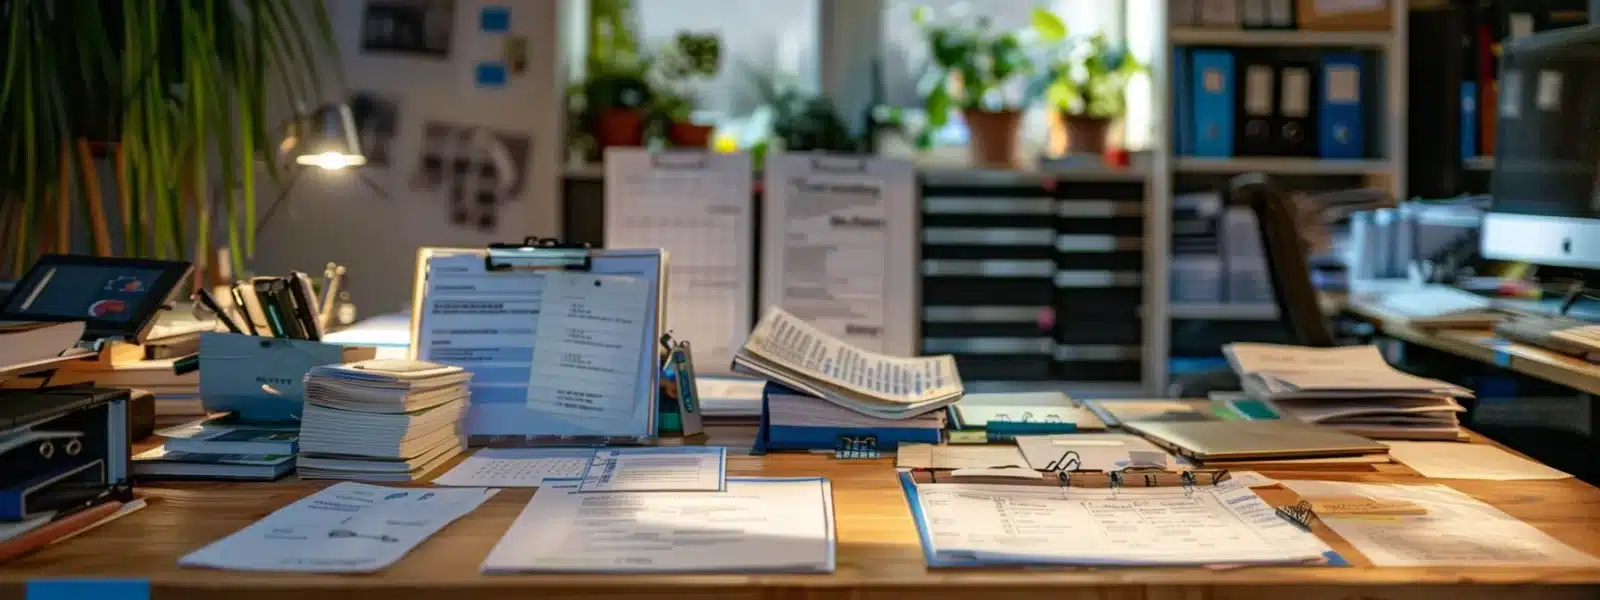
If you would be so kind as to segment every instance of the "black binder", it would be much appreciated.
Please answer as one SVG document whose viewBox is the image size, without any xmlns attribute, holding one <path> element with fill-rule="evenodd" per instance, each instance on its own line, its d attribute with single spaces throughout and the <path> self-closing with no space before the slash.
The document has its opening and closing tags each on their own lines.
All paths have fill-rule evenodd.
<svg viewBox="0 0 1600 600">
<path fill-rule="evenodd" d="M 1273 124 L 1273 154 L 1278 156 L 1297 157 L 1314 157 L 1318 155 L 1317 135 L 1320 86 L 1318 82 L 1319 70 L 1314 61 L 1299 59 L 1280 61 L 1277 66 L 1278 95 Z"/>
<path fill-rule="evenodd" d="M 1279 75 L 1268 55 L 1258 51 L 1236 51 L 1236 83 L 1238 91 L 1235 107 L 1235 156 L 1270 156 L 1276 154 L 1274 146 L 1273 122 L 1279 101 L 1277 92 Z"/>
</svg>

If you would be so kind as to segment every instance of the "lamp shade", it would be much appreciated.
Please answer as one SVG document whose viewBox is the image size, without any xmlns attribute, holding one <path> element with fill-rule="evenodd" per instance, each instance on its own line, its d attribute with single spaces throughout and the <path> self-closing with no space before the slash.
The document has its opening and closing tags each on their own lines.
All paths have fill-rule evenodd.
<svg viewBox="0 0 1600 600">
<path fill-rule="evenodd" d="M 361 149 L 352 113 L 348 105 L 341 103 L 322 107 L 301 122 L 292 151 L 296 164 L 314 166 L 329 170 L 335 170 L 347 167 L 365 165 L 366 158 Z"/>
</svg>

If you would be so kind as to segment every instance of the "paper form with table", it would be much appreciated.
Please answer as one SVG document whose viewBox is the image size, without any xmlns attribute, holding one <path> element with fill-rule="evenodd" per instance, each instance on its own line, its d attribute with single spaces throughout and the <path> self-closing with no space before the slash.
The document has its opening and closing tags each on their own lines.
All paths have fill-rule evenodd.
<svg viewBox="0 0 1600 600">
<path fill-rule="evenodd" d="M 863 350 L 901 356 L 916 354 L 917 218 L 916 171 L 910 160 L 840 157 L 808 153 L 775 153 L 766 158 L 763 210 L 761 302 L 781 307 L 825 332 Z"/>
<path fill-rule="evenodd" d="M 660 248 L 671 256 L 668 278 L 666 330 L 693 343 L 700 373 L 724 373 L 753 321 L 754 288 L 752 164 L 750 154 L 679 150 L 659 152 L 638 148 L 607 148 L 605 155 L 605 245 L 610 248 Z"/>
<path fill-rule="evenodd" d="M 481 568 L 486 573 L 547 571 L 560 572 L 833 572 L 835 563 L 834 517 L 831 485 L 824 478 L 736 478 L 728 480 L 726 492 L 664 493 L 615 492 L 581 493 L 573 487 L 542 488 L 533 498 L 491 552 Z"/>
</svg>

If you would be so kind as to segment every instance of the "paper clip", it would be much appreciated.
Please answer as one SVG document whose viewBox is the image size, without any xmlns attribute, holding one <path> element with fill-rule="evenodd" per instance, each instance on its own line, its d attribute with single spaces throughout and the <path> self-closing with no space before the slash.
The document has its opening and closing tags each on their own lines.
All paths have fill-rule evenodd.
<svg viewBox="0 0 1600 600">
<path fill-rule="evenodd" d="M 1311 531 L 1311 520 L 1315 515 L 1312 505 L 1307 501 L 1302 501 L 1292 506 L 1286 505 L 1274 508 L 1276 514 L 1294 524 L 1304 530 Z"/>
<path fill-rule="evenodd" d="M 881 457 L 877 447 L 877 439 L 873 436 L 854 437 L 842 436 L 838 440 L 835 451 L 835 458 L 842 459 L 873 459 Z"/>
<path fill-rule="evenodd" d="M 1043 470 L 1047 471 L 1066 472 L 1077 470 L 1082 464 L 1080 456 L 1076 451 L 1067 450 L 1058 458 L 1046 464 Z"/>
</svg>

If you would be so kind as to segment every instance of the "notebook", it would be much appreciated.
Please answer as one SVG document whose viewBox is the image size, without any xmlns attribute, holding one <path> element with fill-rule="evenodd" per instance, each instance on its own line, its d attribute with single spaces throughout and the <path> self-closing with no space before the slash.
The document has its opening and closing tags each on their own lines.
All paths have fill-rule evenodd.
<svg viewBox="0 0 1600 600">
<path fill-rule="evenodd" d="M 1282 458 L 1378 454 L 1387 453 L 1387 447 L 1369 439 L 1332 429 L 1284 420 L 1267 421 L 1149 422 L 1127 422 L 1123 426 L 1180 455 L 1203 461 L 1215 459 L 1229 460 L 1259 458 Z"/>
</svg>

